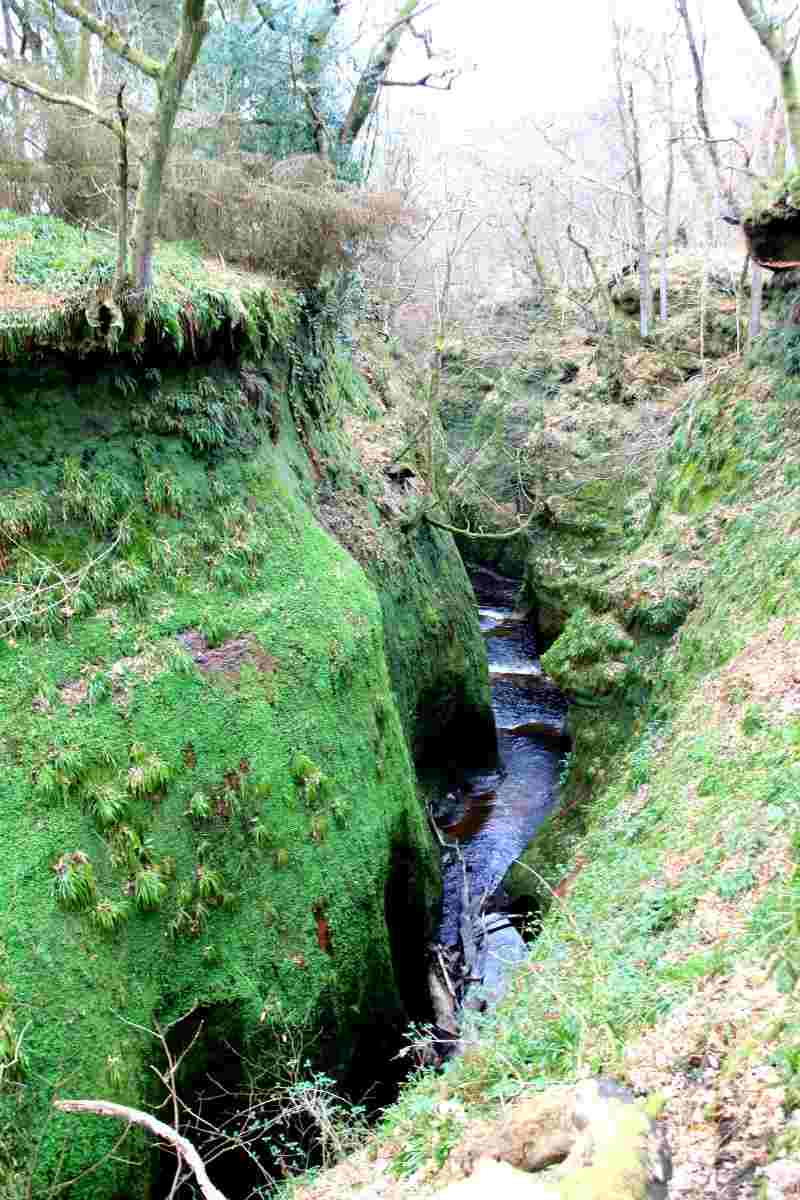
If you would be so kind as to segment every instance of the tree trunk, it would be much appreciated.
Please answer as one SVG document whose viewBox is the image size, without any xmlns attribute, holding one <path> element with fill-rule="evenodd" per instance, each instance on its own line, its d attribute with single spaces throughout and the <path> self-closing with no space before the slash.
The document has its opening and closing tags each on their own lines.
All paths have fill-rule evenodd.
<svg viewBox="0 0 800 1200">
<path fill-rule="evenodd" d="M 627 91 L 628 111 L 631 129 L 631 144 L 633 163 L 635 206 L 635 221 L 638 246 L 640 293 L 640 333 L 643 339 L 648 337 L 652 304 L 650 268 L 650 254 L 648 249 L 640 138 L 633 85 L 629 83 Z"/>
<path fill-rule="evenodd" d="M 750 342 L 761 333 L 761 315 L 764 277 L 762 265 L 754 260 L 752 264 L 751 283 L 751 309 L 749 327 L 749 336 Z"/>
<path fill-rule="evenodd" d="M 781 67 L 781 81 L 786 119 L 788 146 L 790 153 L 790 167 L 798 166 L 800 151 L 800 90 L 793 62 L 790 60 Z"/>
<path fill-rule="evenodd" d="M 736 350 L 737 356 L 741 355 L 743 345 L 746 341 L 746 331 L 744 313 L 745 306 L 744 302 L 745 292 L 745 287 L 750 265 L 750 257 L 749 252 L 745 257 L 741 271 L 737 277 L 736 286 Z"/>
<path fill-rule="evenodd" d="M 707 158 L 712 168 L 720 202 L 726 204 L 732 211 L 734 217 L 739 218 L 739 208 L 730 186 L 726 186 L 717 144 L 712 137 L 706 110 L 706 83 L 704 65 L 704 46 L 701 54 L 691 21 L 686 0 L 676 0 L 676 7 L 683 22 L 687 41 L 692 61 L 695 80 L 695 108 L 698 122 L 704 141 Z M 749 0 L 739 0 L 740 7 L 751 2 Z M 687 161 L 690 154 L 686 151 Z M 713 239 L 713 224 L 711 236 Z"/>
<path fill-rule="evenodd" d="M 89 101 L 93 99 L 93 92 L 91 74 L 91 42 L 93 36 L 89 30 L 82 28 L 80 32 L 80 40 L 77 61 L 77 84 L 78 94 Z"/>
<path fill-rule="evenodd" d="M 164 172 L 169 154 L 180 98 L 180 89 L 165 79 L 159 90 L 158 107 L 152 119 L 135 205 L 130 247 L 132 272 L 135 290 L 145 293 L 153 284 L 153 256 L 160 206 Z"/>
<path fill-rule="evenodd" d="M 344 121 L 339 131 L 338 140 L 340 148 L 348 149 L 352 146 L 371 113 L 384 80 L 411 19 L 422 4 L 422 0 L 404 0 L 388 30 L 373 49 L 366 66 L 359 80 Z"/>
<path fill-rule="evenodd" d="M 20 99 L 16 88 L 11 88 L 9 93 L 13 117 L 14 133 L 14 153 L 19 160 L 24 157 L 24 124 Z M 0 0 L 2 7 L 5 45 L 8 60 L 13 61 L 15 57 L 14 37 L 8 0 Z"/>
<path fill-rule="evenodd" d="M 75 82 L 78 95 L 90 102 L 94 100 L 91 72 L 92 40 L 94 36 L 86 26 L 80 26 L 79 35 L 78 53 L 75 59 Z M 88 13 L 94 13 L 94 5 L 93 0 L 85 0 L 85 7 Z"/>
<path fill-rule="evenodd" d="M 117 231 L 118 249 L 115 277 L 115 289 L 123 289 L 128 279 L 128 186 L 129 182 L 127 134 L 128 114 L 124 107 L 123 98 L 125 83 L 118 90 L 117 107 L 121 129 L 119 150 L 118 205 L 118 227 Z"/>
<path fill-rule="evenodd" d="M 183 91 L 209 27 L 204 17 L 205 0 L 184 0 L 181 29 L 158 84 L 158 104 L 151 121 L 136 200 L 130 246 L 134 287 L 141 296 L 151 288 L 153 280 L 153 256 L 165 169 L 171 147 L 174 126 Z"/>
<path fill-rule="evenodd" d="M 738 0 L 740 9 L 761 42 L 779 73 L 786 118 L 788 150 L 793 165 L 798 163 L 800 151 L 800 94 L 798 90 L 798 82 L 792 59 L 797 46 L 797 38 L 789 34 L 788 25 L 790 18 L 769 20 L 760 5 L 752 0 Z"/>
<path fill-rule="evenodd" d="M 328 0 L 327 4 L 307 38 L 302 63 L 303 94 L 307 111 L 312 124 L 314 142 L 318 153 L 327 159 L 330 158 L 330 139 L 320 107 L 322 86 L 323 64 L 323 54 L 333 30 L 344 8 L 343 0 Z"/>
<path fill-rule="evenodd" d="M 672 227 L 672 213 L 675 178 L 675 143 L 678 136 L 678 130 L 675 117 L 673 68 L 668 54 L 665 50 L 664 63 L 667 81 L 667 106 L 668 110 L 667 129 L 667 175 L 664 196 L 661 264 L 659 285 L 660 305 L 660 319 L 665 322 L 669 316 L 667 263 Z"/>
</svg>

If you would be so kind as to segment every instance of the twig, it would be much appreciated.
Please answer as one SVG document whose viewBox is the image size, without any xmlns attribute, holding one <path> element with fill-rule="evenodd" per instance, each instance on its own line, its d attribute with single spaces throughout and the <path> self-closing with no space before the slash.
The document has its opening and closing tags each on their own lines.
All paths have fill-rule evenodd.
<svg viewBox="0 0 800 1200">
<path fill-rule="evenodd" d="M 7 539 L 33 560 L 43 571 L 37 584 L 28 592 L 20 585 L 22 593 L 0 605 L 0 637 L 9 637 L 25 617 L 30 620 L 56 608 L 63 609 L 79 591 L 88 574 L 114 551 L 122 539 L 124 532 L 120 529 L 112 543 L 95 558 L 77 571 L 69 575 L 63 575 L 52 561 L 39 558 L 34 552 L 8 535 Z M 42 599 L 60 587 L 64 592 L 59 598 L 41 603 Z M 45 586 L 45 580 L 52 571 L 58 576 L 57 580 Z M 0 580 L 0 582 L 13 584 L 13 580 Z"/>
<path fill-rule="evenodd" d="M 449 993 L 454 1001 L 456 998 L 456 993 L 452 983 L 450 977 L 441 948 L 437 946 L 436 953 L 443 979 Z"/>
</svg>

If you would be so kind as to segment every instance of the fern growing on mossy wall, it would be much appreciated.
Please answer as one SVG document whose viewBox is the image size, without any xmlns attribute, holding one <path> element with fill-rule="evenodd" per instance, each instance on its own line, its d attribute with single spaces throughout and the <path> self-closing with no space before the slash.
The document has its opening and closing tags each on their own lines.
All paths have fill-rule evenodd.
<svg viewBox="0 0 800 1200">
<path fill-rule="evenodd" d="M 180 1017 L 199 1002 L 230 1013 L 226 1037 L 258 1032 L 264 1011 L 301 1025 L 321 1012 L 341 1039 L 343 1062 L 354 1049 L 354 1021 L 402 1019 L 381 900 L 395 849 L 416 861 L 420 912 L 434 891 L 429 841 L 387 668 L 379 599 L 355 561 L 321 528 L 305 500 L 314 487 L 303 439 L 313 436 L 313 423 L 292 418 L 304 401 L 289 364 L 276 355 L 266 370 L 120 368 L 76 382 L 57 372 L 12 371 L 0 401 L 7 438 L 0 468 L 0 581 L 0 811 L 6 835 L 0 848 L 0 893 L 2 897 L 0 984 L 13 984 L 13 1013 L 37 1069 L 23 1092 L 0 1092 L 0 1163 L 25 1160 L 6 1128 L 33 1130 L 38 1143 L 35 1186 L 44 1190 L 102 1160 L 104 1165 L 73 1188 L 76 1198 L 120 1195 L 131 1188 L 131 1168 L 107 1155 L 116 1135 L 105 1123 L 51 1117 L 50 1090 L 67 1059 L 88 1092 L 145 1107 L 152 1043 L 118 1016 L 145 1028 Z M 410 571 L 403 576 L 402 627 L 425 657 L 426 638 L 442 638 L 453 681 L 468 671 L 458 639 L 411 618 L 424 607 Z M 324 905 L 334 953 L 319 946 L 315 910 Z M 340 453 L 333 424 L 319 435 L 330 455 Z M 415 669 L 402 698 L 411 710 L 418 682 Z M 465 579 L 455 555 L 448 588 Z M 215 424 L 214 436 L 199 435 L 194 420 Z M 431 573 L 442 559 L 436 544 L 429 548 Z M 326 379 L 324 361 L 303 377 Z"/>
</svg>

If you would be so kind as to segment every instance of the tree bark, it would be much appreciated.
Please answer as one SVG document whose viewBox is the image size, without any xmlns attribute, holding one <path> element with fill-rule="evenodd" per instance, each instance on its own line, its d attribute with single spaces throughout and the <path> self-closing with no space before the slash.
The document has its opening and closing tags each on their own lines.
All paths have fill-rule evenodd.
<svg viewBox="0 0 800 1200">
<path fill-rule="evenodd" d="M 373 48 L 366 66 L 358 82 L 347 113 L 338 135 L 338 142 L 341 149 L 350 149 L 371 113 L 383 83 L 411 19 L 422 4 L 422 0 L 404 0 L 389 28 Z"/>
<path fill-rule="evenodd" d="M 0 79 L 11 86 L 27 92 L 38 99 L 57 105 L 73 108 L 91 117 L 113 133 L 116 137 L 120 138 L 120 128 L 116 120 L 108 116 L 87 101 L 70 94 L 53 92 L 29 80 L 24 76 L 0 62 Z"/>
<path fill-rule="evenodd" d="M 624 81 L 623 41 L 624 31 L 615 20 L 612 26 L 614 36 L 613 63 L 617 87 L 617 106 L 622 137 L 633 181 L 631 187 L 640 290 L 640 333 L 643 338 L 648 337 L 652 302 L 652 290 L 650 274 L 650 255 L 647 239 L 646 210 L 642 164 L 640 135 L 633 83 Z"/>
<path fill-rule="evenodd" d="M 761 315 L 764 277 L 762 265 L 753 259 L 751 275 L 751 309 L 749 327 L 749 337 L 751 341 L 761 333 Z"/>
<path fill-rule="evenodd" d="M 800 160 L 800 89 L 793 61 L 800 33 L 790 37 L 788 30 L 788 20 L 771 21 L 756 6 L 752 0 L 737 0 L 741 11 L 771 59 L 779 74 L 786 118 L 788 144 L 795 164 Z"/>
<path fill-rule="evenodd" d="M 102 1100 L 54 1100 L 54 1107 L 62 1112 L 105 1116 L 126 1121 L 144 1128 L 157 1138 L 170 1144 L 194 1175 L 204 1200 L 226 1200 L 225 1196 L 210 1180 L 205 1165 L 193 1144 L 170 1126 L 147 1113 L 124 1105 Z"/>
<path fill-rule="evenodd" d="M 704 50 L 699 47 L 688 9 L 687 0 L 676 0 L 676 8 L 682 20 L 692 61 L 695 80 L 695 107 L 698 125 L 703 138 L 707 156 L 712 168 L 720 201 L 724 201 L 728 207 L 732 209 L 735 217 L 739 217 L 739 209 L 730 187 L 726 186 L 717 144 L 712 137 L 706 110 L 706 86 L 704 66 Z M 713 227 L 710 234 L 713 238 Z"/>
<path fill-rule="evenodd" d="M 14 131 L 14 151 L 18 158 L 22 158 L 24 154 L 24 127 L 20 102 L 17 90 L 12 88 L 10 92 L 10 99 L 13 117 Z M 2 7 L 4 34 L 7 61 L 13 61 L 15 57 L 14 35 L 11 19 L 11 11 L 7 0 L 0 0 Z"/>
<path fill-rule="evenodd" d="M 672 213 L 675 177 L 675 142 L 677 135 L 674 102 L 674 83 L 671 63 L 666 52 L 664 58 L 667 81 L 667 103 L 668 109 L 667 132 L 667 175 L 664 197 L 661 264 L 659 286 L 660 308 L 660 319 L 666 321 L 669 315 L 667 263 L 672 225 Z"/>
<path fill-rule="evenodd" d="M 311 121 L 315 145 L 318 153 L 327 159 L 331 157 L 330 136 L 321 109 L 323 62 L 323 55 L 334 28 L 345 7 L 344 0 L 329 0 L 307 38 L 302 65 L 302 74 L 304 101 Z"/>
<path fill-rule="evenodd" d="M 119 150 L 118 205 L 118 227 L 117 231 L 118 251 L 115 278 L 115 289 L 120 290 L 125 286 L 128 278 L 128 191 L 129 181 L 127 136 L 128 114 L 124 107 L 123 98 L 125 83 L 119 89 L 117 96 L 117 107 L 121 131 Z"/>
<path fill-rule="evenodd" d="M 93 92 L 91 74 L 91 46 L 93 35 L 89 29 L 82 27 L 80 31 L 80 36 L 76 66 L 76 85 L 79 93 L 85 100 L 93 100 Z"/>
<path fill-rule="evenodd" d="M 635 103 L 633 84 L 629 82 L 627 92 L 628 111 L 631 130 L 631 147 L 633 164 L 635 204 L 635 218 L 639 258 L 640 303 L 640 333 L 643 339 L 648 337 L 652 304 L 650 266 L 650 254 L 647 242 L 646 216 L 639 127 Z"/>
<path fill-rule="evenodd" d="M 152 79 L 159 80 L 164 72 L 164 65 L 157 60 L 137 50 L 124 38 L 109 25 L 98 18 L 76 0 L 56 0 L 57 7 L 80 22 L 82 27 L 97 35 L 110 50 Z"/>
<path fill-rule="evenodd" d="M 601 279 L 595 263 L 588 246 L 577 240 L 574 236 L 572 226 L 568 224 L 566 232 L 568 241 L 581 251 L 585 259 L 594 283 L 596 291 L 601 297 L 606 314 L 610 324 L 614 319 L 614 309 L 608 286 Z"/>
<path fill-rule="evenodd" d="M 153 254 L 160 206 L 164 172 L 171 147 L 175 121 L 185 85 L 193 68 L 209 26 L 205 16 L 205 0 L 183 0 L 181 27 L 167 62 L 161 67 L 158 82 L 158 104 L 151 121 L 135 206 L 130 248 L 134 287 L 142 295 L 149 290 L 153 281 Z"/>
<path fill-rule="evenodd" d="M 793 165 L 796 166 L 800 160 L 800 89 L 793 61 L 789 60 L 781 69 L 781 84 L 784 103 L 789 144 L 793 155 Z"/>
</svg>

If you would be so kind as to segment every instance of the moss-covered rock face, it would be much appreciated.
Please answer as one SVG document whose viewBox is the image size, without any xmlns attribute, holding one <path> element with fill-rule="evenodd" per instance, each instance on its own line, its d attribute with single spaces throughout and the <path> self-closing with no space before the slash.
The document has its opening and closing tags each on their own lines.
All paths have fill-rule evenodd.
<svg viewBox="0 0 800 1200">
<path fill-rule="evenodd" d="M 496 737 L 489 690 L 485 646 L 480 633 L 473 593 L 461 560 L 449 535 L 424 524 L 407 537 L 403 559 L 393 571 L 368 566 L 368 572 L 379 590 L 383 613 L 388 664 L 402 719 L 415 760 L 439 766 L 454 762 L 465 766 L 465 753 L 474 756 L 473 763 L 487 763 L 496 748 Z"/>
<path fill-rule="evenodd" d="M 387 930 L 386 908 L 403 922 L 402 943 L 421 945 L 437 885 L 427 828 L 416 797 L 409 741 L 420 747 L 461 710 L 480 728 L 488 705 L 483 649 L 463 568 L 449 539 L 422 531 L 391 546 L 403 569 L 374 566 L 381 593 L 311 511 L 322 470 L 309 423 L 290 411 L 284 367 L 241 373 L 227 368 L 74 374 L 56 368 L 34 374 L 7 369 L 0 384 L 0 806 L 4 836 L 0 848 L 3 1125 L 26 1130 L 24 1145 L 3 1134 L 0 1171 L 25 1177 L 27 1148 L 36 1140 L 36 1187 L 73 1177 L 108 1153 L 120 1131 L 93 1117 L 47 1116 L 54 1091 L 145 1106 L 156 1101 L 147 1066 L 159 1056 L 148 1029 L 168 1027 L 193 1009 L 213 1011 L 215 1027 L 239 1046 L 314 1025 L 334 1047 L 331 1062 L 343 1066 L 369 1027 L 402 1022 L 414 998 L 413 961 Z M 142 1171 L 108 1158 L 71 1196 L 142 1196 Z M 126 1145 L 125 1160 L 148 1158 L 143 1142 Z M 418 714 L 432 697 L 439 713 L 425 723 Z M 8 1068 L 23 1031 L 22 1056 Z"/>
<path fill-rule="evenodd" d="M 543 669 L 562 689 L 571 694 L 592 697 L 607 695 L 621 686 L 626 674 L 625 656 L 633 649 L 633 640 L 611 614 L 595 615 L 583 605 L 571 615 L 562 633 L 542 658 Z"/>
</svg>

